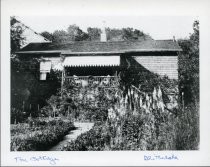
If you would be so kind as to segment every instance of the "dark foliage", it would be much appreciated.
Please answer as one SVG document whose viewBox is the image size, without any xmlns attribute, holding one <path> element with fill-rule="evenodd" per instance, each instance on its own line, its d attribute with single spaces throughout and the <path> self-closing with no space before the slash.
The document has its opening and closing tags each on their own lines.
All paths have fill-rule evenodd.
<svg viewBox="0 0 210 167">
<path fill-rule="evenodd" d="M 26 119 L 30 114 L 33 116 L 38 116 L 40 113 L 39 109 L 40 109 L 45 105 L 47 104 L 46 101 L 51 95 L 56 93 L 58 88 L 60 88 L 61 81 L 60 72 L 56 71 L 58 72 L 52 70 L 49 75 L 49 76 L 46 81 L 40 81 L 39 78 L 40 73 L 39 70 L 39 62 L 37 59 L 33 59 L 29 61 L 26 63 L 21 61 L 17 58 L 12 58 L 11 61 L 11 107 L 26 113 L 25 116 Z M 20 122 L 24 121 L 24 119 L 22 120 L 18 119 L 15 121 Z M 14 123 L 13 120 L 15 119 L 12 119 L 12 123 Z"/>
<path fill-rule="evenodd" d="M 55 43 L 64 43 L 72 41 L 100 41 L 100 36 L 101 32 L 102 32 L 100 28 L 95 28 L 89 27 L 87 28 L 87 32 L 85 32 L 79 28 L 80 27 L 74 24 L 68 26 L 67 30 L 55 30 L 52 34 L 46 31 L 42 32 L 41 34 L 46 38 L 54 42 Z M 109 28 L 106 28 L 107 40 L 110 41 L 124 41 L 129 40 L 133 41 L 138 40 L 152 40 L 152 38 L 147 34 L 146 34 L 142 31 L 128 27 L 128 28 L 119 29 L 111 28 L 107 27 Z"/>
<path fill-rule="evenodd" d="M 41 33 L 41 35 L 50 41 L 53 41 L 53 34 L 50 33 L 46 31 L 45 31 Z"/>
<path fill-rule="evenodd" d="M 182 150 L 195 150 L 199 149 L 200 134 L 199 127 L 199 100 L 200 102 L 199 93 L 199 87 L 200 89 L 199 80 L 199 21 L 194 21 L 193 27 L 194 33 L 190 35 L 189 39 L 185 40 L 178 40 L 179 44 L 183 50 L 183 54 L 179 54 L 179 83 L 180 97 L 182 92 L 185 94 L 180 99 L 184 102 L 180 108 L 181 111 L 177 119 L 179 119 L 176 124 L 177 128 L 177 141 L 176 145 L 177 149 Z"/>
<path fill-rule="evenodd" d="M 13 54 L 20 49 L 21 45 L 23 44 L 25 39 L 22 35 L 23 31 L 24 31 L 22 27 L 19 25 L 18 24 L 19 22 L 14 18 L 16 17 L 11 17 L 10 20 L 10 36 L 11 50 L 11 54 Z"/>
<path fill-rule="evenodd" d="M 190 103 L 194 103 L 198 104 L 199 102 L 199 22 L 195 21 L 193 25 L 194 33 L 190 35 L 190 38 L 186 40 L 180 40 L 178 41 L 183 51 L 183 52 L 179 57 L 179 70 L 180 92 L 184 92 L 185 96 L 185 100 L 184 98 L 186 104 Z"/>
<path fill-rule="evenodd" d="M 60 119 L 56 120 L 54 119 L 48 120 L 45 118 L 38 118 L 34 119 L 30 119 L 28 120 L 28 124 L 24 124 L 12 125 L 11 132 L 11 151 L 45 151 L 63 139 L 63 138 L 69 131 L 74 129 L 73 125 L 70 121 L 66 120 L 62 120 Z"/>
</svg>

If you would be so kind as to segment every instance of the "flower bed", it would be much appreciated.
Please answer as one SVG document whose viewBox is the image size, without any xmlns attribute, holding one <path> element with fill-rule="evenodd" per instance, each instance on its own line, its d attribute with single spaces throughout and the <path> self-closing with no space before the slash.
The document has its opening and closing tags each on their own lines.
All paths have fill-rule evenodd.
<svg viewBox="0 0 210 167">
<path fill-rule="evenodd" d="M 154 93 L 150 95 L 141 92 L 138 94 L 131 88 L 125 96 L 124 98 L 123 93 L 126 91 L 121 91 L 120 89 L 116 90 L 111 92 L 106 96 L 111 96 L 112 101 L 104 100 L 104 104 L 110 107 L 106 109 L 108 109 L 107 118 L 105 121 L 100 121 L 100 123 L 96 123 L 92 130 L 80 136 L 73 142 L 69 143 L 67 147 L 63 148 L 63 150 L 72 151 L 84 151 L 117 150 L 175 150 L 175 131 L 174 127 L 175 123 L 175 114 L 169 112 L 165 110 L 162 98 L 162 94 L 160 88 L 157 92 L 154 88 Z"/>
<path fill-rule="evenodd" d="M 71 142 L 61 150 L 66 151 L 101 151 L 130 150 L 175 150 L 175 143 L 174 138 L 175 140 L 173 125 L 174 125 L 173 116 L 167 116 L 165 113 L 164 118 L 166 120 L 159 120 L 164 117 L 158 118 L 155 114 L 150 113 L 143 116 L 137 115 L 127 115 L 123 118 L 120 118 L 119 120 L 95 123 L 94 127 L 89 131 L 85 133 L 80 135 L 76 140 Z"/>
<path fill-rule="evenodd" d="M 75 120 L 83 121 L 87 120 L 96 122 L 93 129 L 79 136 L 76 140 L 71 142 L 61 150 L 70 151 L 91 151 L 114 150 L 175 150 L 175 128 L 176 118 L 175 112 L 168 112 L 165 108 L 161 86 L 153 87 L 151 92 L 146 92 L 141 90 L 133 85 L 128 85 L 126 86 L 105 89 L 101 89 L 92 87 L 76 89 L 66 89 L 65 91 L 66 99 L 71 98 L 75 105 L 76 106 L 74 110 L 69 110 L 69 116 Z"/>
<path fill-rule="evenodd" d="M 68 120 L 54 119 L 38 118 L 40 119 L 35 119 L 31 125 L 31 123 L 27 123 L 15 125 L 11 125 L 11 151 L 43 151 L 47 150 L 61 140 L 69 131 L 74 129 L 75 128 L 73 124 Z"/>
</svg>

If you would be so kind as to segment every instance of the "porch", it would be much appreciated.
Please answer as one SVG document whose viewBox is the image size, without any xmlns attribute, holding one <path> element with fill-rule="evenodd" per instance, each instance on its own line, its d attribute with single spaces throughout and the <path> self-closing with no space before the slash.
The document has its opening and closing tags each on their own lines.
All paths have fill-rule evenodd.
<svg viewBox="0 0 210 167">
<path fill-rule="evenodd" d="M 117 75 L 113 76 L 108 76 L 110 75 L 106 76 L 79 76 L 73 75 L 75 76 L 65 76 L 64 79 L 64 83 L 66 84 L 70 83 L 74 83 L 78 86 L 84 87 L 89 86 L 94 86 L 101 87 L 106 88 L 104 87 L 110 88 L 117 87 L 119 84 L 119 77 Z"/>
<path fill-rule="evenodd" d="M 109 87 L 115 87 L 120 84 L 119 83 L 119 79 L 118 74 L 120 70 L 120 56 L 108 56 L 102 55 L 104 56 L 73 56 L 65 57 L 65 59 L 63 63 L 63 83 L 73 83 L 73 82 L 78 86 L 86 87 L 88 86 Z"/>
</svg>

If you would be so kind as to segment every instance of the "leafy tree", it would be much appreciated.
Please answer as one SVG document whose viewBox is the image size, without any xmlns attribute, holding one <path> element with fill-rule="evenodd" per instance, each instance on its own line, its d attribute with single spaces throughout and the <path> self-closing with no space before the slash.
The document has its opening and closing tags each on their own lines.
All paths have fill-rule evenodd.
<svg viewBox="0 0 210 167">
<path fill-rule="evenodd" d="M 46 31 L 45 31 L 41 33 L 42 36 L 51 41 L 53 41 L 53 34 L 50 33 Z"/>
<path fill-rule="evenodd" d="M 133 35 L 133 28 L 131 28 L 127 27 L 129 28 L 124 28 L 122 29 L 123 33 L 123 39 L 125 40 L 129 40 L 133 39 L 137 40 L 138 38 L 134 36 Z"/>
<path fill-rule="evenodd" d="M 184 92 L 184 99 L 185 107 L 180 109 L 184 109 L 179 114 L 177 118 L 178 120 L 176 124 L 176 128 L 177 130 L 176 135 L 177 137 L 176 146 L 178 150 L 197 150 L 199 146 L 199 21 L 194 21 L 193 28 L 194 32 L 190 35 L 189 39 L 183 40 L 179 40 L 178 42 L 182 49 L 183 53 L 179 55 L 179 87 L 180 93 Z"/>
<path fill-rule="evenodd" d="M 88 40 L 89 37 L 87 33 L 83 32 L 77 25 L 73 24 L 74 25 L 69 25 L 69 26 L 66 31 L 64 30 L 56 30 L 51 34 L 47 32 L 43 32 L 43 36 L 49 39 L 49 38 L 52 39 L 53 42 L 58 43 L 63 43 L 73 41 L 83 41 Z"/>
<path fill-rule="evenodd" d="M 18 26 L 19 21 L 18 20 L 17 21 L 15 17 L 11 17 L 10 20 L 10 35 L 11 49 L 11 53 L 12 55 L 17 51 L 19 50 L 22 44 L 24 44 L 24 40 L 26 39 L 22 36 L 23 31 L 24 31 L 22 27 L 19 24 Z"/>
<path fill-rule="evenodd" d="M 179 74 L 180 88 L 180 92 L 184 92 L 185 96 L 185 99 L 186 103 L 195 102 L 197 105 L 199 101 L 199 22 L 195 21 L 193 25 L 193 30 L 194 30 L 193 34 L 190 35 L 189 39 L 185 40 L 179 40 L 178 42 L 181 47 L 183 51 L 183 52 L 179 57 Z"/>
<path fill-rule="evenodd" d="M 121 29 L 112 28 L 114 29 L 112 29 L 108 27 L 106 30 L 107 35 L 107 39 L 111 41 L 122 41 L 123 39 L 122 38 L 123 34 Z"/>
<path fill-rule="evenodd" d="M 93 28 L 89 27 L 87 29 L 87 33 L 89 37 L 89 40 L 94 41 L 99 41 L 100 39 L 101 29 L 97 28 Z"/>
<path fill-rule="evenodd" d="M 57 43 L 68 42 L 68 33 L 66 31 L 62 30 L 57 30 L 53 32 L 53 42 Z"/>
<path fill-rule="evenodd" d="M 143 33 L 142 31 L 128 27 L 128 28 L 119 29 L 115 29 L 114 27 L 114 29 L 108 28 L 106 30 L 108 38 L 108 40 L 113 41 L 120 41 L 135 40 L 133 41 L 137 40 L 141 40 L 142 38 L 145 39 L 153 39 L 148 35 Z"/>
<path fill-rule="evenodd" d="M 70 41 L 82 41 L 87 40 L 89 36 L 88 35 L 88 34 L 82 31 L 79 27 L 74 24 L 72 25 L 70 25 L 67 29 L 68 37 Z"/>
<path fill-rule="evenodd" d="M 123 28 L 122 31 L 123 36 L 121 37 L 125 40 L 138 40 L 142 38 L 143 36 L 143 38 L 150 37 L 142 32 L 142 31 L 128 27 L 129 28 Z"/>
<path fill-rule="evenodd" d="M 56 43 L 68 42 L 73 41 L 88 41 L 86 40 L 93 41 L 100 41 L 100 39 L 101 29 L 99 28 L 93 27 L 95 28 L 89 27 L 87 28 L 87 32 L 82 31 L 77 25 L 73 24 L 74 25 L 69 25 L 69 26 L 66 31 L 64 30 L 57 30 L 52 34 L 49 33 L 45 31 L 46 32 L 42 32 L 42 35 L 46 38 Z M 149 35 L 145 34 L 141 31 L 136 29 L 130 28 L 125 28 L 121 29 L 111 28 L 107 27 L 109 28 L 106 28 L 107 40 L 110 41 L 116 41 L 135 40 L 139 40 L 152 39 Z"/>
</svg>

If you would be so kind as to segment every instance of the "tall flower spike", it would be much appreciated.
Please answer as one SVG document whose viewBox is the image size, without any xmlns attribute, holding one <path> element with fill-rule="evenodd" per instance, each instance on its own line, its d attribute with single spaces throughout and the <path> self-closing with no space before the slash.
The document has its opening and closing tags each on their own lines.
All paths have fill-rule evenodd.
<svg viewBox="0 0 210 167">
<path fill-rule="evenodd" d="M 133 95 L 133 89 L 131 89 L 131 95 Z"/>
<path fill-rule="evenodd" d="M 140 95 L 139 102 L 141 108 L 142 106 L 142 99 Z"/>
<path fill-rule="evenodd" d="M 158 98 L 161 99 L 162 99 L 162 92 L 160 88 L 160 87 L 159 85 L 158 94 Z"/>
<path fill-rule="evenodd" d="M 125 98 L 125 102 L 127 105 L 128 101 L 128 96 L 126 94 Z"/>
<path fill-rule="evenodd" d="M 128 88 L 128 97 L 130 97 L 130 90 Z"/>
<path fill-rule="evenodd" d="M 138 95 L 135 91 L 135 93 L 134 96 L 136 101 L 138 99 Z"/>
<path fill-rule="evenodd" d="M 149 97 L 147 93 L 146 95 L 146 101 L 148 102 L 149 101 Z"/>
<path fill-rule="evenodd" d="M 157 100 L 157 91 L 155 87 L 154 86 L 153 97 L 153 101 L 156 100 Z"/>
</svg>

